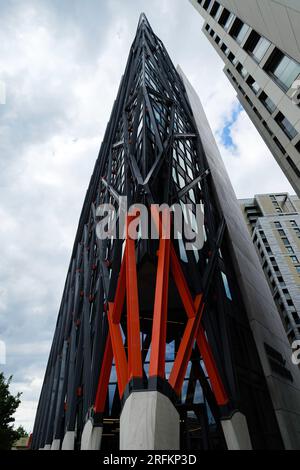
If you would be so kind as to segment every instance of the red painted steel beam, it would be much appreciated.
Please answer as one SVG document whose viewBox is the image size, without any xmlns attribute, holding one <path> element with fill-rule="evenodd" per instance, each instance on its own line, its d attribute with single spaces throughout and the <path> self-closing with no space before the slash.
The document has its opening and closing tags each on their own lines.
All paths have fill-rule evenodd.
<svg viewBox="0 0 300 470">
<path fill-rule="evenodd" d="M 219 406 L 223 406 L 230 402 L 224 386 L 221 378 L 219 374 L 217 366 L 214 359 L 213 354 L 209 345 L 202 325 L 200 325 L 196 340 L 201 355 L 203 360 L 211 383 L 211 386 L 217 402 Z"/>
<path fill-rule="evenodd" d="M 112 344 L 113 354 L 115 361 L 119 393 L 120 397 L 122 397 L 128 382 L 128 368 L 127 359 L 123 342 L 120 326 L 119 324 L 115 324 L 112 319 L 113 315 L 114 304 L 109 302 L 109 309 L 108 313 L 109 327 L 110 335 Z"/>
<path fill-rule="evenodd" d="M 122 312 L 125 299 L 126 279 L 126 265 L 125 267 L 126 261 L 125 255 L 124 253 L 124 258 L 121 265 L 118 281 L 116 291 L 114 302 L 114 306 L 112 319 L 115 324 L 120 323 L 121 319 Z M 125 247 L 125 254 L 126 252 L 126 245 Z"/>
<path fill-rule="evenodd" d="M 112 367 L 113 359 L 113 352 L 110 334 L 108 333 L 104 355 L 99 378 L 95 401 L 94 410 L 97 413 L 103 413 L 105 409 L 106 398 L 107 396 L 110 376 Z"/>
<path fill-rule="evenodd" d="M 165 354 L 166 348 L 167 326 L 168 300 L 169 275 L 170 265 L 170 251 L 171 241 L 167 240 L 161 239 L 159 249 L 155 297 L 153 319 L 152 334 L 151 351 L 149 373 L 149 377 L 154 376 L 165 378 Z"/>
<path fill-rule="evenodd" d="M 195 315 L 195 309 L 193 300 L 183 272 L 181 266 L 174 248 L 173 244 L 171 244 L 170 256 L 171 262 L 171 268 L 174 280 L 181 298 L 185 309 L 187 314 L 189 318 L 193 318 Z"/>
<path fill-rule="evenodd" d="M 202 301 L 203 295 L 198 295 L 195 300 L 194 313 L 194 318 L 189 318 L 181 341 L 179 349 L 177 353 L 169 379 L 169 382 L 172 387 L 177 395 L 179 395 L 181 391 L 187 368 L 191 355 L 193 347 L 202 317 L 203 312 L 204 308 L 204 304 Z"/>
<path fill-rule="evenodd" d="M 135 241 L 129 237 L 129 225 L 137 216 L 127 216 L 127 236 L 125 257 L 126 265 L 126 290 L 127 312 L 127 332 L 128 354 L 128 375 L 129 379 L 134 377 L 143 378 L 143 372 L 141 352 L 140 329 L 139 307 L 138 292 L 137 274 L 135 250 Z"/>
</svg>

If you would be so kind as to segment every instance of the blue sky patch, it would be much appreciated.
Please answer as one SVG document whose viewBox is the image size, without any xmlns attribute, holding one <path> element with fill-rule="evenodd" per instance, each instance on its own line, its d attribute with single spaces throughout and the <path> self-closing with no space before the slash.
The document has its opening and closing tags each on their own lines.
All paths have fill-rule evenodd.
<svg viewBox="0 0 300 470">
<path fill-rule="evenodd" d="M 238 117 L 242 111 L 243 109 L 239 102 L 236 106 L 234 106 L 233 110 L 230 117 L 225 123 L 225 125 L 222 130 L 219 131 L 219 135 L 222 143 L 226 148 L 231 148 L 235 149 L 236 147 L 232 139 L 231 132 L 232 127 L 235 123 L 236 122 Z"/>
</svg>

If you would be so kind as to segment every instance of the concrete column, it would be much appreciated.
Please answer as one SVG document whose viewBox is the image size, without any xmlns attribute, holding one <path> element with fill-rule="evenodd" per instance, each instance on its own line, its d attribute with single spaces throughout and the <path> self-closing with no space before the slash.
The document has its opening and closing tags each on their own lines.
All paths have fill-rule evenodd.
<svg viewBox="0 0 300 470">
<path fill-rule="evenodd" d="M 120 450 L 179 450 L 180 446 L 180 421 L 179 414 L 169 398 L 157 391 L 143 391 L 139 392 L 133 392 L 127 399 L 123 408 L 120 419 Z"/>
<path fill-rule="evenodd" d="M 65 434 L 62 444 L 61 450 L 74 450 L 75 438 L 75 431 L 67 431 Z"/>
<path fill-rule="evenodd" d="M 252 450 L 252 446 L 249 433 L 247 422 L 245 417 L 241 412 L 236 411 L 230 419 L 226 419 L 221 421 L 222 426 L 225 438 L 227 444 L 228 450 Z"/>
<path fill-rule="evenodd" d="M 103 430 L 103 426 L 95 426 L 92 419 L 88 419 L 88 420 L 85 425 L 82 433 L 81 442 L 81 450 L 100 450 Z"/>
<path fill-rule="evenodd" d="M 60 450 L 60 439 L 54 439 L 51 446 L 51 450 Z"/>
</svg>

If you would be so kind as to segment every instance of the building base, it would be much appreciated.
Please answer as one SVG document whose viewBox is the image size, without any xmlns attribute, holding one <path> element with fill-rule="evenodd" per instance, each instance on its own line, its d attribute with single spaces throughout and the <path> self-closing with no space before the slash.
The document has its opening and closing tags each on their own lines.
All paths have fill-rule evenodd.
<svg viewBox="0 0 300 470">
<path fill-rule="evenodd" d="M 74 450 L 75 438 L 75 431 L 67 431 L 64 437 L 62 444 L 61 450 Z"/>
<path fill-rule="evenodd" d="M 179 450 L 180 446 L 180 421 L 178 412 L 170 400 L 158 391 L 142 391 L 140 392 L 133 392 L 127 399 L 123 408 L 120 419 L 120 450 Z"/>
<path fill-rule="evenodd" d="M 60 450 L 60 439 L 54 439 L 51 446 L 51 450 Z"/>
<path fill-rule="evenodd" d="M 100 450 L 103 430 L 102 426 L 94 426 L 93 420 L 89 419 L 86 423 L 83 430 L 81 440 L 81 450 Z"/>
<path fill-rule="evenodd" d="M 230 419 L 225 419 L 221 421 L 222 427 L 224 434 L 228 450 L 252 450 L 252 446 L 249 433 L 247 422 L 245 416 L 241 413 L 237 411 L 233 415 Z"/>
</svg>

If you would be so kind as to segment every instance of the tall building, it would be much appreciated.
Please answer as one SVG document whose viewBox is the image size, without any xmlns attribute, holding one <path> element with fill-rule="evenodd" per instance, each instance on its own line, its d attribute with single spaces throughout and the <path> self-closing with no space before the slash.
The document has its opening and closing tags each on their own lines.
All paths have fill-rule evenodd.
<svg viewBox="0 0 300 470">
<path fill-rule="evenodd" d="M 236 91 L 239 100 L 259 132 L 297 194 L 300 195 L 300 80 L 298 84 L 299 89 L 295 88 L 300 74 L 300 3 L 292 0 L 267 0 L 263 1 L 253 0 L 189 0 L 204 18 L 203 32 L 224 62 L 224 72 Z"/>
<path fill-rule="evenodd" d="M 286 194 L 267 194 L 256 196 L 252 199 L 240 200 L 241 207 L 264 271 L 289 340 L 292 344 L 295 339 L 300 339 L 300 201 L 297 197 Z"/>
<path fill-rule="evenodd" d="M 181 70 L 176 71 L 162 43 L 153 32 L 146 18 L 142 15 L 83 206 L 34 425 L 32 447 L 36 449 L 146 449 L 274 449 L 299 447 L 300 373 L 291 361 L 291 350 L 237 201 L 199 99 Z M 155 204 L 181 207 L 185 223 L 193 226 L 201 241 L 187 239 L 185 232 L 177 226 L 170 237 L 163 236 L 164 220 Z M 110 203 L 118 213 L 111 218 L 120 226 L 124 215 L 127 223 L 125 238 L 108 235 L 107 239 L 98 236 L 100 209 L 104 203 Z M 158 239 L 144 237 L 141 227 L 132 234 L 129 228 L 132 223 L 139 225 L 142 212 L 157 226 Z M 137 213 L 124 207 L 125 195 L 129 206 L 139 204 Z M 170 228 L 175 228 L 175 215 Z"/>
</svg>

